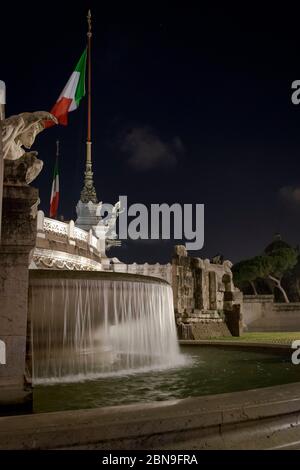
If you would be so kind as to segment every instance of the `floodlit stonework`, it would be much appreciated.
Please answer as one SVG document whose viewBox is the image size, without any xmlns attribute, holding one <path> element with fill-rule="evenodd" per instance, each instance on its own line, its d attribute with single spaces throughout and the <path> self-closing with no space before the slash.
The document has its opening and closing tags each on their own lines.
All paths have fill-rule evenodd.
<svg viewBox="0 0 300 470">
<path fill-rule="evenodd" d="M 32 254 L 30 262 L 30 269 L 57 269 L 76 270 L 99 271 L 105 269 L 109 262 L 105 255 L 103 241 L 94 236 L 91 230 L 87 232 L 75 226 L 72 220 L 67 223 L 45 217 L 43 211 L 38 211 L 37 220 L 37 231 L 36 246 Z"/>
<path fill-rule="evenodd" d="M 0 318 L 1 339 L 6 345 L 6 363 L 0 366 L 0 408 L 5 405 L 20 406 L 30 409 L 31 403 L 31 390 L 29 369 L 31 364 L 26 363 L 28 289 L 28 272 L 29 256 L 36 243 L 36 211 L 32 209 L 38 204 L 38 191 L 26 184 L 23 173 L 18 181 L 8 181 L 4 173 L 3 204 L 2 231 L 0 249 L 0 297 L 1 301 Z M 18 166 L 18 160 L 9 162 L 9 175 L 13 165 Z"/>
<path fill-rule="evenodd" d="M 41 111 L 35 112 L 25 112 L 18 115 L 11 116 L 3 121 L 2 126 L 3 156 L 4 159 L 11 160 L 16 160 L 27 154 L 23 147 L 30 149 L 34 142 L 37 135 L 38 134 L 45 129 L 43 122 L 47 120 L 57 123 L 57 120 L 54 116 L 47 112 Z"/>
<path fill-rule="evenodd" d="M 38 133 L 44 130 L 43 120 L 47 119 L 57 122 L 56 118 L 46 112 L 23 113 L 4 119 L 1 123 L 1 138 L 0 159 L 4 158 L 4 167 L 0 253 L 0 324 L 1 340 L 5 345 L 5 363 L 0 366 L 0 408 L 11 409 L 20 408 L 30 410 L 32 406 L 30 357 L 27 353 L 28 341 L 28 269 L 30 256 L 36 244 L 37 230 L 37 208 L 39 203 L 38 190 L 28 185 L 36 178 L 42 168 L 43 162 L 37 158 L 37 152 L 26 152 L 23 147 L 30 149 Z"/>
<path fill-rule="evenodd" d="M 210 337 L 230 335 L 239 336 L 241 325 L 241 316 L 242 294 L 233 284 L 231 269 L 231 262 L 227 260 L 220 264 L 214 264 L 207 259 L 203 260 L 199 258 L 190 257 L 187 252 L 184 246 L 176 246 L 174 255 L 172 261 L 172 283 L 174 298 L 174 305 L 176 320 L 178 326 L 179 336 L 184 339 L 198 339 Z"/>
<path fill-rule="evenodd" d="M 173 287 L 174 308 L 179 337 L 185 339 L 197 339 L 232 335 L 239 336 L 241 328 L 241 316 L 243 297 L 241 292 L 233 285 L 231 267 L 231 262 L 227 260 L 221 263 L 212 262 L 208 259 L 194 258 L 189 256 L 184 246 L 176 246 L 174 255 L 171 263 L 163 264 L 158 263 L 152 264 L 124 263 L 117 258 L 108 258 L 105 253 L 105 240 L 97 238 L 90 228 L 88 232 L 75 226 L 73 221 L 63 222 L 44 217 L 43 211 L 39 211 L 37 221 L 37 240 L 30 264 L 30 269 L 48 269 L 94 271 L 108 271 L 118 273 L 125 273 L 156 277 L 166 281 Z"/>
</svg>

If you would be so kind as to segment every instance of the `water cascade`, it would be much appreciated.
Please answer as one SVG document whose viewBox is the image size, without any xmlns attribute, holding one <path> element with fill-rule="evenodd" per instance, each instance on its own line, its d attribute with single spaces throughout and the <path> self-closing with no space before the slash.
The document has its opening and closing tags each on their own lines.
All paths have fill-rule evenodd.
<svg viewBox="0 0 300 470">
<path fill-rule="evenodd" d="M 30 280 L 30 303 L 33 382 L 38 383 L 48 383 L 75 381 L 119 374 L 127 374 L 141 371 L 173 367 L 182 363 L 182 358 L 179 353 L 174 315 L 172 289 L 166 282 L 150 277 L 109 273 L 41 271 L 31 271 Z"/>
</svg>

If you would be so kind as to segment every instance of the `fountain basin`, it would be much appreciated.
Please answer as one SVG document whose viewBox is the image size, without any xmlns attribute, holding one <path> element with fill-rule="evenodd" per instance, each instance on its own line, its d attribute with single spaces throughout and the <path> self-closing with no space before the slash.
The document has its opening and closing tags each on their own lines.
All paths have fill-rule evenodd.
<svg viewBox="0 0 300 470">
<path fill-rule="evenodd" d="M 50 386 L 37 386 L 34 390 L 34 412 L 45 412 L 69 409 L 91 408 L 173 400 L 253 389 L 300 381 L 300 367 L 291 363 L 289 348 L 281 349 L 280 355 L 278 349 L 261 350 L 235 346 L 235 348 L 224 346 L 190 346 L 184 345 L 182 349 L 182 355 L 186 358 L 184 365 L 166 369 L 161 369 L 109 375 L 103 375 L 92 380 L 82 380 L 76 383 L 54 383 Z"/>
<path fill-rule="evenodd" d="M 253 351 L 254 346 L 238 348 L 220 344 L 218 348 L 214 347 L 185 345 L 179 354 L 169 285 L 163 281 L 142 276 L 118 274 L 111 279 L 111 273 L 57 273 L 46 271 L 31 274 L 30 289 L 31 332 L 33 340 L 40 338 L 33 349 L 34 355 L 42 351 L 42 356 L 33 358 L 35 366 L 51 362 L 54 354 L 56 365 L 48 366 L 48 372 L 43 376 L 43 366 L 35 377 L 34 400 L 35 415 L 30 416 L 0 418 L 0 448 L 142 449 L 177 448 L 245 448 L 256 425 L 258 439 L 254 447 L 262 448 L 271 443 L 269 431 L 274 435 L 284 429 L 298 429 L 300 406 L 300 368 L 291 364 L 289 347 L 274 351 Z M 146 355 L 142 348 L 138 350 L 138 357 L 147 357 L 147 362 L 130 368 L 108 369 L 110 361 L 105 360 L 105 369 L 96 369 L 97 376 L 92 377 L 90 369 L 68 376 L 64 365 L 57 367 L 57 361 L 63 363 L 61 330 L 74 337 L 77 322 L 61 310 L 69 290 L 67 305 L 76 308 L 79 298 L 85 307 L 75 318 L 85 325 L 86 318 L 94 318 L 92 313 L 103 288 L 109 293 L 107 302 L 99 302 L 103 306 L 120 305 L 114 301 L 123 298 L 120 293 L 129 288 L 129 298 L 135 298 L 133 321 L 140 320 L 138 307 L 154 295 L 161 301 L 152 305 L 147 315 L 154 321 L 143 323 L 147 334 L 156 335 L 155 319 L 165 320 L 157 311 L 166 312 L 169 326 L 159 338 L 159 344 L 167 347 L 168 354 L 158 354 L 165 359 L 157 362 L 157 351 L 151 346 Z M 120 324 L 112 313 L 116 310 L 105 307 L 100 316 L 100 330 L 107 332 L 103 318 L 107 317 L 107 324 L 113 329 Z M 79 344 L 79 357 L 89 357 L 95 346 L 94 338 L 90 343 Z M 119 328 L 117 336 L 128 338 L 132 324 L 128 328 Z M 119 347 L 132 344 L 123 340 L 113 343 Z M 237 441 L 242 434 L 246 436 L 244 444 Z M 101 342 L 101 354 L 108 351 Z M 90 361 L 79 362 L 79 369 Z M 171 334 L 172 342 L 163 342 Z M 116 330 L 108 336 L 114 340 Z M 164 360 L 176 357 L 175 362 Z M 164 286 L 161 291 L 153 286 Z M 236 434 L 233 440 L 233 429 Z M 129 285 L 133 281 L 135 287 Z"/>
<path fill-rule="evenodd" d="M 161 402 L 81 410 L 66 411 L 20 416 L 0 417 L 0 449 L 101 449 L 109 451 L 116 449 L 134 450 L 143 449 L 257 449 L 288 448 L 291 444 L 295 446 L 296 438 L 299 443 L 300 383 L 283 385 L 247 391 Z"/>
<path fill-rule="evenodd" d="M 86 409 L 76 409 L 21 416 L 0 417 L 0 449 L 9 449 L 135 449 L 243 449 L 296 448 L 300 438 L 299 416 L 300 410 L 300 382 L 292 382 L 299 379 L 298 367 L 294 366 L 292 376 L 288 371 L 270 375 L 264 385 L 273 377 L 277 377 L 277 381 L 292 381 L 287 384 L 266 387 L 260 382 L 261 388 L 211 395 L 176 398 L 146 403 L 139 397 L 140 403 L 117 406 L 108 406 Z M 253 387 L 253 367 L 259 353 L 251 351 L 253 346 L 241 348 L 239 353 L 227 345 L 211 348 L 210 357 L 224 357 L 224 349 L 231 354 L 226 362 L 233 370 L 233 360 L 244 362 L 244 368 L 252 378 Z M 290 347 L 284 346 L 279 356 L 277 346 L 273 355 L 271 346 L 266 354 L 266 364 L 271 363 L 274 373 L 274 365 L 279 364 L 282 371 L 289 368 Z M 56 385 L 35 388 L 35 394 L 42 389 L 47 392 L 47 409 L 58 409 L 55 389 Z M 201 345 L 182 349 L 192 355 L 198 354 L 204 357 L 206 346 Z M 239 389 L 251 387 L 251 381 L 245 384 L 243 376 L 239 376 Z M 68 394 L 62 393 L 61 398 L 65 409 L 67 406 Z M 208 366 L 209 375 L 212 380 L 217 369 Z M 77 395 L 82 407 L 90 405 L 84 402 L 84 396 Z M 124 385 L 119 391 L 120 401 L 124 396 Z M 246 351 L 249 356 L 248 361 L 242 356 Z M 88 387 L 93 383 L 88 381 L 82 384 Z M 123 381 L 128 384 L 128 377 L 124 376 Z M 39 407 L 46 408 L 39 399 Z M 219 376 L 219 392 L 222 383 Z M 202 377 L 197 377 L 200 384 Z M 62 387 L 74 386 L 66 384 Z M 224 362 L 217 358 L 218 363 Z M 36 395 L 35 406 L 38 404 Z M 261 378 L 265 374 L 261 371 Z"/>
</svg>

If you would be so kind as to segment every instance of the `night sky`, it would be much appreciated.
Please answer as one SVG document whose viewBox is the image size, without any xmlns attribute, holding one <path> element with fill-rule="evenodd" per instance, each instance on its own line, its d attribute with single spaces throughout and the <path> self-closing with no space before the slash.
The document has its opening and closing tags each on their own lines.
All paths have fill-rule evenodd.
<svg viewBox="0 0 300 470">
<path fill-rule="evenodd" d="M 262 7 L 191 7 L 187 8 L 157 7 L 148 2 L 120 9 L 118 3 L 110 2 L 110 8 L 103 7 L 103 2 L 60 2 L 50 1 L 18 6 L 13 1 L 7 6 L 1 5 L 1 48 L 0 77 L 7 85 L 7 116 L 25 111 L 50 110 L 70 76 L 86 44 L 86 12 L 91 7 L 93 18 L 93 155 L 95 184 L 100 201 L 115 203 L 120 195 L 127 195 L 129 203 L 205 203 L 205 244 L 202 250 L 191 254 L 205 258 L 220 252 L 228 259 L 235 261 L 259 254 L 279 230 L 284 239 L 294 245 L 300 243 L 300 107 L 291 103 L 291 83 L 300 78 L 300 10 L 274 5 L 264 11 Z M 41 207 L 48 215 L 56 139 L 61 141 L 60 174 L 60 212 L 66 219 L 76 218 L 75 209 L 82 188 L 85 156 L 86 118 L 86 98 L 78 110 L 70 114 L 68 127 L 56 126 L 40 134 L 33 147 L 44 162 L 44 170 L 33 184 L 40 189 Z M 128 262 L 168 262 L 174 242 L 126 242 L 121 249 L 114 249 L 110 254 Z"/>
</svg>

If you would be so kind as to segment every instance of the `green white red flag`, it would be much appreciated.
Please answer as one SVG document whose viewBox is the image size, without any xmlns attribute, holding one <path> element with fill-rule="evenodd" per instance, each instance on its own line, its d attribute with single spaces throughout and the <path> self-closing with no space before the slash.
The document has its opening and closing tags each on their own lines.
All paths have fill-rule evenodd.
<svg viewBox="0 0 300 470">
<path fill-rule="evenodd" d="M 85 79 L 86 69 L 87 49 L 85 49 L 80 58 L 71 76 L 56 102 L 50 112 L 52 114 L 56 117 L 59 123 L 63 125 L 67 125 L 68 121 L 68 113 L 73 111 L 77 109 L 81 100 L 85 94 Z M 55 124 L 50 121 L 46 121 L 45 127 L 50 127 Z"/>
</svg>

